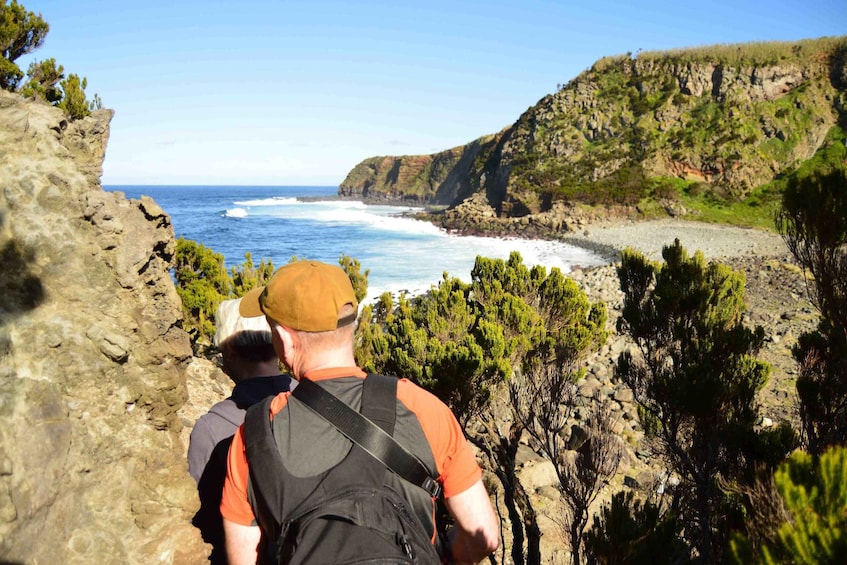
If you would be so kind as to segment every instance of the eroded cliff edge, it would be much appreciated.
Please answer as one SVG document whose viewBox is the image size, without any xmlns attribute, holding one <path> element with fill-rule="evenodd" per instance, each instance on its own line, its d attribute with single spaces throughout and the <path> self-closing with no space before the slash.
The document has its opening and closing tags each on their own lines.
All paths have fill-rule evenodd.
<svg viewBox="0 0 847 565">
<path fill-rule="evenodd" d="M 487 227 L 493 214 L 498 218 L 526 217 L 550 211 L 560 203 L 636 203 L 651 179 L 678 178 L 710 186 L 719 198 L 743 198 L 761 186 L 789 172 L 816 154 L 836 128 L 847 128 L 847 36 L 788 42 L 738 44 L 606 57 L 529 108 L 511 126 L 462 146 L 431 155 L 371 157 L 355 166 L 340 185 L 339 195 L 373 201 L 397 201 L 457 207 L 472 196 L 476 206 L 445 227 Z M 484 204 L 490 213 L 479 213 L 479 204 Z"/>
<path fill-rule="evenodd" d="M 0 91 L 0 246 L 3 262 L 0 289 L 0 561 L 40 563 L 202 563 L 209 552 L 190 522 L 197 505 L 195 485 L 186 470 L 179 412 L 186 400 L 186 374 L 193 355 L 187 335 L 178 327 L 180 304 L 168 271 L 175 244 L 169 217 L 151 200 L 127 201 L 121 194 L 102 191 L 100 179 L 112 112 L 101 109 L 85 119 L 69 122 L 60 110 Z"/>
</svg>

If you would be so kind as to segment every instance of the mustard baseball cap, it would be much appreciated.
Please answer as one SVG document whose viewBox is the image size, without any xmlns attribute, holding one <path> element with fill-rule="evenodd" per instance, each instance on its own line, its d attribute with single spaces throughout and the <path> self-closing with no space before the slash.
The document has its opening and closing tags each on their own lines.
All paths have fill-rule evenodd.
<svg viewBox="0 0 847 565">
<path fill-rule="evenodd" d="M 253 289 L 242 297 L 239 309 L 241 316 L 248 318 L 265 315 L 281 325 L 296 330 L 308 332 L 331 331 L 354 322 L 358 305 L 352 285 L 345 271 L 339 267 L 316 261 L 303 260 L 293 262 L 278 269 L 273 275 L 266 286 Z M 354 311 L 352 315 L 339 319 L 339 313 L 346 304 L 352 305 Z"/>
</svg>

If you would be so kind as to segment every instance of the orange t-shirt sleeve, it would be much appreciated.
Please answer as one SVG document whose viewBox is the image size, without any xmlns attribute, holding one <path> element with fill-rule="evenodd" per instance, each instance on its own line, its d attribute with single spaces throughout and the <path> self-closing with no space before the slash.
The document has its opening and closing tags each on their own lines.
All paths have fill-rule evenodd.
<svg viewBox="0 0 847 565">
<path fill-rule="evenodd" d="M 436 397 L 405 379 L 398 381 L 398 399 L 417 416 L 435 458 L 437 469 L 445 498 L 449 498 L 466 490 L 475 484 L 481 477 L 481 471 L 470 445 L 467 441 L 461 427 L 450 409 Z"/>
<path fill-rule="evenodd" d="M 244 442 L 243 425 L 238 428 L 229 449 L 227 461 L 227 474 L 223 488 L 220 510 L 223 517 L 240 525 L 251 526 L 257 525 L 253 511 L 249 501 L 248 494 L 249 470 Z M 269 418 L 271 418 L 281 410 L 287 402 L 290 392 L 278 394 L 271 402 Z"/>
<path fill-rule="evenodd" d="M 243 425 L 235 433 L 228 453 L 227 474 L 223 489 L 220 510 L 223 517 L 235 523 L 246 526 L 256 525 L 255 518 L 248 497 L 248 478 L 249 474 L 243 436 Z"/>
</svg>

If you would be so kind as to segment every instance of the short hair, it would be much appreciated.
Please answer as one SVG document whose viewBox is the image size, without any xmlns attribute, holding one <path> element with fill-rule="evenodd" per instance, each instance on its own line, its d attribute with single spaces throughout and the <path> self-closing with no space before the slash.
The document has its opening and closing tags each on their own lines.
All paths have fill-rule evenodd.
<svg viewBox="0 0 847 565">
<path fill-rule="evenodd" d="M 316 332 L 312 332 L 296 330 L 291 330 L 297 334 L 303 347 L 307 349 L 314 348 L 334 348 L 343 347 L 349 344 L 352 346 L 356 323 L 343 325 L 335 330 Z M 355 314 L 356 310 L 351 304 L 347 304 L 341 307 L 339 314 L 339 320 Z"/>
<path fill-rule="evenodd" d="M 276 359 L 276 353 L 273 346 L 272 339 L 272 335 L 270 331 L 264 331 L 247 330 L 237 332 L 218 345 L 220 350 L 236 356 L 246 361 L 257 363 L 264 362 Z"/>
</svg>

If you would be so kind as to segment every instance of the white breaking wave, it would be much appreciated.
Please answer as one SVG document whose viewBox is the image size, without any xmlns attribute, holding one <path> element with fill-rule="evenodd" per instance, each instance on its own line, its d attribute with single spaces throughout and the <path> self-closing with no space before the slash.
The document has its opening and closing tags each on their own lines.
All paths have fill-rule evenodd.
<svg viewBox="0 0 847 565">
<path fill-rule="evenodd" d="M 311 221 L 339 225 L 355 225 L 393 232 L 417 235 L 447 235 L 442 229 L 428 222 L 420 221 L 401 214 L 412 213 L 422 208 L 403 206 L 368 205 L 358 201 L 336 200 L 322 201 L 300 201 L 295 198 L 274 198 L 267 199 L 240 201 L 234 203 L 243 206 L 261 208 L 257 210 L 251 210 L 252 215 L 269 216 L 290 219 L 306 219 Z"/>
<path fill-rule="evenodd" d="M 244 218 L 248 216 L 247 210 L 240 208 L 230 209 L 226 210 L 224 216 L 234 218 Z"/>
<path fill-rule="evenodd" d="M 300 204 L 296 197 L 274 197 L 270 198 L 233 202 L 235 204 L 241 206 L 255 207 L 266 206 L 282 206 L 296 204 Z"/>
<path fill-rule="evenodd" d="M 512 251 L 519 252 L 526 266 L 541 265 L 549 271 L 555 267 L 568 274 L 575 265 L 585 266 L 601 264 L 602 260 L 587 250 L 554 241 L 499 237 L 461 236 L 453 234 L 429 222 L 415 219 L 408 215 L 422 208 L 403 206 L 368 205 L 358 201 L 331 200 L 319 201 L 274 198 L 238 202 L 250 208 L 250 215 L 284 219 L 297 222 L 303 220 L 329 226 L 347 227 L 371 234 L 372 243 L 352 241 L 344 243 L 344 252 L 361 260 L 364 269 L 371 269 L 371 283 L 365 303 L 373 301 L 385 290 L 396 295 L 401 292 L 417 295 L 427 292 L 433 285 L 437 285 L 445 272 L 466 282 L 470 282 L 470 272 L 477 255 L 506 260 Z"/>
<path fill-rule="evenodd" d="M 372 256 L 361 256 L 363 267 L 371 270 L 371 283 L 365 303 L 376 299 L 384 290 L 395 294 L 404 291 L 412 295 L 422 294 L 440 282 L 444 272 L 467 283 L 471 280 L 471 272 L 476 256 L 507 260 L 512 250 L 520 253 L 524 265 L 531 267 L 535 265 L 544 266 L 548 273 L 554 267 L 567 275 L 576 264 L 583 267 L 604 264 L 603 259 L 584 249 L 553 241 L 447 235 L 439 238 L 429 238 L 416 242 L 408 242 L 387 240 L 380 242 L 379 252 Z"/>
<path fill-rule="evenodd" d="M 315 191 L 293 187 L 245 187 L 237 191 L 228 188 L 204 187 L 175 190 L 165 186 L 153 195 L 172 216 L 173 224 L 187 237 L 203 243 L 224 254 L 229 264 L 236 265 L 248 251 L 256 258 L 269 258 L 277 265 L 283 265 L 293 256 L 312 258 L 334 264 L 342 254 L 356 259 L 370 272 L 368 302 L 384 291 L 420 295 L 439 283 L 444 272 L 468 283 L 476 256 L 506 259 L 511 251 L 519 251 L 525 265 L 544 265 L 548 270 L 554 266 L 568 273 L 575 265 L 586 266 L 604 263 L 603 259 L 583 249 L 560 242 L 452 235 L 430 223 L 416 220 L 410 214 L 422 208 L 409 206 L 368 205 L 358 201 L 332 199 L 330 187 L 325 187 L 327 200 L 314 200 L 311 196 Z"/>
<path fill-rule="evenodd" d="M 396 209 L 387 213 L 381 210 L 376 210 L 371 207 L 367 207 L 363 209 L 335 209 L 329 208 L 317 211 L 309 216 L 311 220 L 331 223 L 366 226 L 376 229 L 409 234 L 421 234 L 438 235 L 445 234 L 444 230 L 429 222 L 420 221 L 413 218 L 396 215 L 401 211 Z"/>
</svg>

